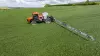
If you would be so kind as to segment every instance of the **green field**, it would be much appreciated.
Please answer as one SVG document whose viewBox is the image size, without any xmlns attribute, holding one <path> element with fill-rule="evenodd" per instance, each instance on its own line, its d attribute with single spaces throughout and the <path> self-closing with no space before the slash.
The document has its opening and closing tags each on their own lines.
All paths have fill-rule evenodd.
<svg viewBox="0 0 100 56">
<path fill-rule="evenodd" d="M 36 9 L 32 9 L 26 8 L 28 9 L 17 9 L 5 10 L 0 10 L 0 56 L 100 56 L 100 22 L 100 5 L 94 5 L 92 6 L 66 6 L 54 7 L 40 8 Z M 57 19 L 58 19 L 63 22 L 65 22 L 76 28 L 89 34 L 95 37 L 97 39 L 94 41 L 88 41 L 72 33 L 56 24 L 55 23 L 47 24 L 42 23 L 42 24 L 33 25 L 27 24 L 26 18 L 32 15 L 30 14 L 35 11 L 42 12 L 47 12 L 51 15 L 52 15 Z"/>
</svg>

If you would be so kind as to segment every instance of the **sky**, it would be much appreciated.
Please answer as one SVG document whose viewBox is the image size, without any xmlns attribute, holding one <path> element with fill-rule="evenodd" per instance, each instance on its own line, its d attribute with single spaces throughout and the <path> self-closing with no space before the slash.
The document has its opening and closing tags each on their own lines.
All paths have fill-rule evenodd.
<svg viewBox="0 0 100 56">
<path fill-rule="evenodd" d="M 85 0 L 0 0 L 0 7 L 5 7 L 3 6 L 8 7 L 44 7 L 45 4 L 64 4 L 69 3 L 80 2 L 87 1 Z"/>
</svg>

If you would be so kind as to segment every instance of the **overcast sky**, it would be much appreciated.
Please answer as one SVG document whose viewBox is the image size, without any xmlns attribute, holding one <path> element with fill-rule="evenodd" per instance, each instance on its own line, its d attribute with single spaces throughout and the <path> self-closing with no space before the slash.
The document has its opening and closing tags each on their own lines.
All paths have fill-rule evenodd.
<svg viewBox="0 0 100 56">
<path fill-rule="evenodd" d="M 69 3 L 78 2 L 87 1 L 85 0 L 0 0 L 0 6 L 4 6 L 15 7 L 42 7 L 46 4 L 63 4 L 66 3 L 64 4 Z"/>
</svg>

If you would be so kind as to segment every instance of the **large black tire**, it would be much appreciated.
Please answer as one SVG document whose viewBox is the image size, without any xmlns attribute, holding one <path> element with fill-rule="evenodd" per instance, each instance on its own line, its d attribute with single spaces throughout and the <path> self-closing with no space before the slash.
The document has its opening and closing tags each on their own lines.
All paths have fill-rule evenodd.
<svg viewBox="0 0 100 56">
<path fill-rule="evenodd" d="M 46 23 L 44 18 L 43 20 L 42 18 L 42 22 L 45 23 Z"/>
<path fill-rule="evenodd" d="M 32 20 L 31 23 L 32 24 L 36 24 L 36 21 Z"/>
<path fill-rule="evenodd" d="M 30 23 L 34 20 L 32 18 L 29 23 Z"/>
</svg>

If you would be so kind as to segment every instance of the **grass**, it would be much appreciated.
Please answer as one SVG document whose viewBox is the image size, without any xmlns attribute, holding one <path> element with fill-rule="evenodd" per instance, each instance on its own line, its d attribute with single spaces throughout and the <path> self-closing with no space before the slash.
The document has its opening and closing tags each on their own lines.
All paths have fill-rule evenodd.
<svg viewBox="0 0 100 56">
<path fill-rule="evenodd" d="M 100 11 L 100 7 L 99 5 L 96 5 L 92 6 L 68 6 L 51 7 L 35 9 L 14 9 L 3 11 L 5 10 L 0 10 L 0 56 L 100 56 L 100 25 L 99 23 L 100 19 L 100 14 L 99 9 Z M 35 11 L 42 12 L 48 11 L 47 12 L 51 15 L 52 15 L 56 18 L 71 25 L 76 28 L 82 31 L 86 32 L 91 35 L 93 35 L 96 39 L 97 40 L 93 42 L 91 41 L 87 41 L 76 35 L 70 32 L 69 31 L 62 28 L 54 23 L 48 24 L 43 24 L 45 23 L 35 25 L 35 26 L 28 24 L 27 25 L 26 18 L 32 15 L 30 14 Z"/>
</svg>

